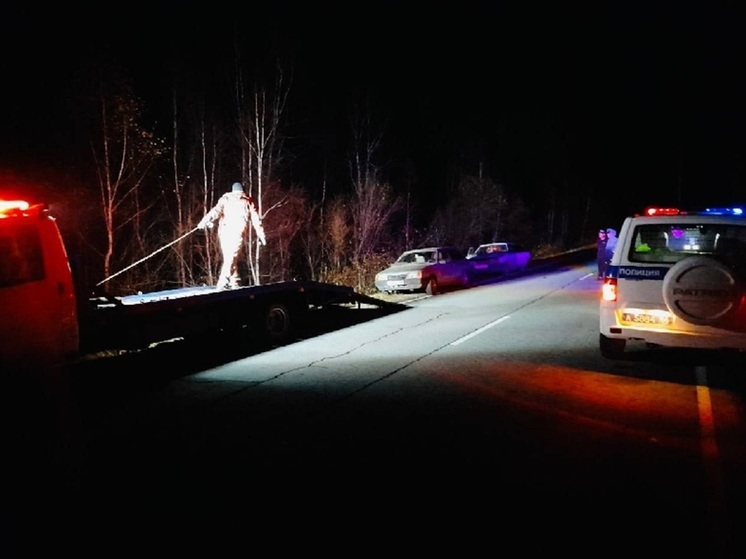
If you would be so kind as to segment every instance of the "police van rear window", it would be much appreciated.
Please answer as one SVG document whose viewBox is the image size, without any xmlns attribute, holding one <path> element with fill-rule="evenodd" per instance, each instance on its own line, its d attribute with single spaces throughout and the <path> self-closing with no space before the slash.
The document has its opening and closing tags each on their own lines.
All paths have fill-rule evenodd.
<svg viewBox="0 0 746 559">
<path fill-rule="evenodd" d="M 737 261 L 746 258 L 746 227 L 733 224 L 658 223 L 637 225 L 634 229 L 633 240 L 628 257 L 630 262 L 647 263 L 675 263 L 689 256 L 696 255 L 717 256 L 729 260 Z"/>
</svg>

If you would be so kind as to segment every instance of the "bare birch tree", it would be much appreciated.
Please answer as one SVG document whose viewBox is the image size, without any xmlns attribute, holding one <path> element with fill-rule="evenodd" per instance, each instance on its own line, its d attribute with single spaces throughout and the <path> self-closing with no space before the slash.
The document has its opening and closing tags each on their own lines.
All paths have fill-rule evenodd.
<svg viewBox="0 0 746 559">
<path fill-rule="evenodd" d="M 217 131 L 218 127 L 214 121 L 208 123 L 203 99 L 188 98 L 187 110 L 183 111 L 175 90 L 172 99 L 173 116 L 172 125 L 172 187 L 168 193 L 169 207 L 174 209 L 172 219 L 177 239 L 194 231 L 199 219 L 206 214 L 216 201 L 215 183 L 221 139 Z M 219 261 L 219 250 L 211 235 L 202 233 L 173 246 L 172 251 L 175 261 L 176 274 L 179 285 L 188 285 L 203 282 L 213 284 Z"/>
<path fill-rule="evenodd" d="M 141 104 L 134 94 L 129 83 L 123 76 L 114 74 L 110 81 L 101 81 L 97 96 L 98 113 L 97 134 L 91 143 L 106 237 L 106 242 L 103 257 L 103 271 L 106 279 L 111 275 L 113 266 L 133 254 L 128 249 L 135 247 L 142 254 L 145 249 L 145 232 L 154 221 L 143 218 L 155 202 L 154 190 L 147 192 L 149 173 L 153 164 L 163 152 L 163 142 L 142 124 L 143 113 Z"/>
<path fill-rule="evenodd" d="M 347 263 L 345 259 L 349 253 L 350 245 L 350 237 L 351 229 L 350 224 L 349 209 L 343 198 L 337 197 L 332 202 L 327 212 L 327 218 L 323 246 L 325 245 L 328 262 L 332 270 L 339 272 Z"/>
<path fill-rule="evenodd" d="M 273 179 L 282 154 L 283 139 L 280 133 L 282 119 L 291 85 L 285 83 L 285 77 L 282 68 L 277 63 L 274 87 L 270 89 L 257 86 L 249 93 L 243 79 L 243 74 L 237 65 L 236 92 L 242 159 L 242 181 L 249 194 L 254 198 L 260 217 L 263 219 L 276 208 L 285 202 L 283 198 L 277 199 L 270 205 L 265 204 L 266 193 L 264 188 L 279 183 Z M 254 243 L 251 230 L 247 239 L 247 245 L 249 255 L 249 266 L 254 284 L 261 284 L 260 257 L 260 246 Z M 266 231 L 269 239 L 272 235 L 272 231 Z"/>
<path fill-rule="evenodd" d="M 184 223 L 184 178 L 180 170 L 180 158 L 181 152 L 180 147 L 179 104 L 177 100 L 176 90 L 174 90 L 172 97 L 172 107 L 173 111 L 172 126 L 172 150 L 171 157 L 173 181 L 173 195 L 176 212 L 176 221 L 179 232 L 183 231 Z M 186 286 L 187 271 L 190 267 L 178 264 L 176 273 L 180 284 Z M 185 263 L 187 253 L 183 249 L 183 244 L 172 249 L 180 263 Z"/>
<path fill-rule="evenodd" d="M 266 214 L 266 219 L 264 223 L 265 230 L 271 231 L 271 243 L 272 249 L 263 259 L 263 267 L 266 271 L 265 275 L 273 281 L 285 281 L 293 278 L 298 275 L 307 276 L 305 271 L 296 268 L 294 264 L 296 252 L 300 252 L 302 247 L 295 248 L 304 229 L 304 224 L 308 221 L 310 210 L 310 202 L 304 190 L 298 186 L 286 189 L 279 185 L 274 185 L 265 192 L 266 207 L 272 207 L 272 211 Z"/>
<path fill-rule="evenodd" d="M 382 180 L 380 171 L 375 162 L 375 157 L 380 145 L 381 135 L 375 135 L 368 114 L 358 119 L 353 125 L 354 146 L 352 155 L 349 160 L 350 173 L 353 187 L 353 200 L 350 207 L 352 226 L 352 261 L 361 271 L 365 259 L 371 256 L 379 245 L 392 216 L 401 206 L 401 199 L 394 195 L 390 185 Z M 358 287 L 364 287 L 362 274 L 358 279 Z"/>
<path fill-rule="evenodd" d="M 200 122 L 199 133 L 200 157 L 200 172 L 197 186 L 199 194 L 199 215 L 205 215 L 214 205 L 216 201 L 216 193 L 215 189 L 219 148 L 217 131 L 213 130 L 209 134 L 203 117 Z M 216 283 L 218 273 L 217 268 L 219 261 L 218 254 L 219 248 L 218 243 L 213 243 L 210 236 L 204 236 L 205 249 L 201 251 L 205 256 L 204 268 L 207 282 L 211 285 Z"/>
<path fill-rule="evenodd" d="M 487 177 L 466 175 L 462 177 L 453 195 L 448 198 L 448 203 L 436 211 L 431 222 L 426 241 L 430 244 L 452 244 L 464 248 L 484 243 L 509 240 L 523 244 L 530 244 L 533 238 L 530 217 L 524 204 L 518 196 L 509 192 L 504 185 Z"/>
</svg>

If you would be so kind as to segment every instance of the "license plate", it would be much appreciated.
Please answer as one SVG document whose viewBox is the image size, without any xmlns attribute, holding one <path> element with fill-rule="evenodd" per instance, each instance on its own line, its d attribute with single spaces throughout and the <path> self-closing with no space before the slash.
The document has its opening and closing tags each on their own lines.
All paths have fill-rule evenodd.
<svg viewBox="0 0 746 559">
<path fill-rule="evenodd" d="M 406 285 L 403 281 L 389 280 L 387 282 L 387 286 L 390 287 L 394 288 L 401 287 L 405 287 Z"/>
<path fill-rule="evenodd" d="M 626 312 L 622 314 L 622 321 L 627 323 L 642 324 L 654 325 L 669 326 L 673 324 L 673 317 L 669 315 L 662 315 L 643 313 L 632 313 Z"/>
</svg>

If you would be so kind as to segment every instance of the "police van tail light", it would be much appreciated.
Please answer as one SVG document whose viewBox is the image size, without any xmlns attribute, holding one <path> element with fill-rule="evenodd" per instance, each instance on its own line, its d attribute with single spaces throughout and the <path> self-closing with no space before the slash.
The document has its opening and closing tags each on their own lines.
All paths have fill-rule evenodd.
<svg viewBox="0 0 746 559">
<path fill-rule="evenodd" d="M 613 302 L 617 300 L 617 278 L 605 278 L 601 290 L 601 296 L 603 301 Z"/>
</svg>

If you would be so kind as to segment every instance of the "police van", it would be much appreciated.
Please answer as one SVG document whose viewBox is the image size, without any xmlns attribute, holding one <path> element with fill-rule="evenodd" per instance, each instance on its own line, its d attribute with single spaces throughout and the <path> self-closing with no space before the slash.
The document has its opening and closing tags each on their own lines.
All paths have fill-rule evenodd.
<svg viewBox="0 0 746 559">
<path fill-rule="evenodd" d="M 615 251 L 601 289 L 599 342 L 601 354 L 610 359 L 622 358 L 630 340 L 642 342 L 650 346 L 738 350 L 746 350 L 746 219 L 741 208 L 711 208 L 700 211 L 682 211 L 676 208 L 647 208 L 644 214 L 626 218 L 621 229 Z"/>
<path fill-rule="evenodd" d="M 58 364 L 71 355 L 75 355 L 79 348 L 79 336 L 76 297 L 71 270 L 61 235 L 54 218 L 49 215 L 47 205 L 31 204 L 25 201 L 0 199 L 0 317 L 0 371 L 20 370 Z"/>
</svg>

